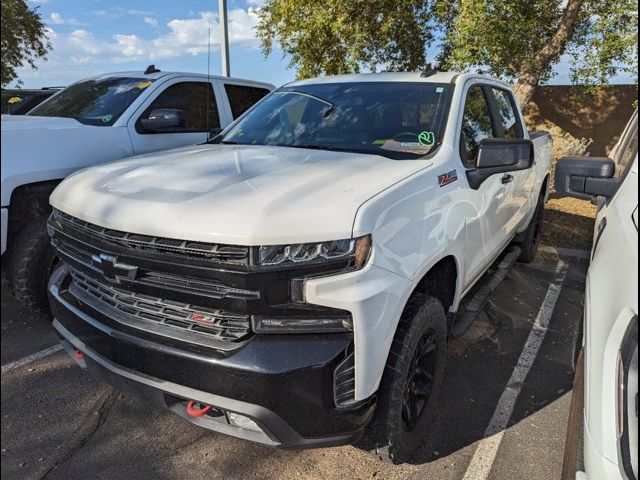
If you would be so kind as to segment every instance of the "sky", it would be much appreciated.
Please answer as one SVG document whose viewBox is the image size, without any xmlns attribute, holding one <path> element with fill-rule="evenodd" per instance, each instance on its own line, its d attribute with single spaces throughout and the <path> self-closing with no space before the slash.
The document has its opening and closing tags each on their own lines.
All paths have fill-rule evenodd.
<svg viewBox="0 0 640 480">
<path fill-rule="evenodd" d="M 64 86 L 86 77 L 105 73 L 132 70 L 143 70 L 152 63 L 162 70 L 207 73 L 207 32 L 211 28 L 211 51 L 210 74 L 221 74 L 221 63 L 219 43 L 220 32 L 217 0 L 27 0 L 30 6 L 37 7 L 47 27 L 47 34 L 53 46 L 45 61 L 37 61 L 37 71 L 27 67 L 17 70 L 25 88 L 38 88 L 46 86 Z M 289 62 L 277 48 L 267 59 L 261 51 L 254 30 L 257 20 L 256 9 L 260 8 L 263 0 L 228 0 L 228 10 L 231 76 L 265 81 L 278 86 L 295 79 L 295 71 L 287 67 Z M 549 82 L 555 84 L 569 84 L 567 59 L 563 59 L 556 68 L 556 76 Z M 611 83 L 630 83 L 631 79 L 618 77 L 611 79 Z M 428 56 L 433 58 L 436 52 L 428 52 Z"/>
</svg>

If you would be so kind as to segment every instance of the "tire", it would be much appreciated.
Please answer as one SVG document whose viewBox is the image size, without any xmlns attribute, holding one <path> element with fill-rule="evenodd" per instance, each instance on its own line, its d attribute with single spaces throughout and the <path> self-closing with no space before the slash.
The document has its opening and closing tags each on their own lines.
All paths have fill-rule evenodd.
<svg viewBox="0 0 640 480">
<path fill-rule="evenodd" d="M 363 437 L 356 446 L 377 455 L 381 460 L 397 464 L 407 462 L 425 435 L 425 429 L 431 421 L 443 379 L 447 337 L 445 312 L 441 302 L 435 298 L 424 294 L 414 294 L 408 302 L 402 315 L 394 338 L 379 388 L 377 407 L 372 420 L 365 430 Z M 414 394 L 418 390 L 422 391 L 421 395 Z"/>
<path fill-rule="evenodd" d="M 42 216 L 30 220 L 11 241 L 8 252 L 7 273 L 11 290 L 16 300 L 36 314 L 50 316 L 49 304 L 47 294 L 47 284 L 51 273 L 57 263 L 57 257 L 55 251 L 51 245 L 49 236 L 46 229 L 46 217 Z"/>
<path fill-rule="evenodd" d="M 533 261 L 537 252 L 540 240 L 541 232 L 544 216 L 544 196 L 542 191 L 539 196 L 535 211 L 527 229 L 518 236 L 518 240 L 515 242 L 521 249 L 521 253 L 518 259 L 518 262 L 525 263 L 529 263 Z"/>
</svg>

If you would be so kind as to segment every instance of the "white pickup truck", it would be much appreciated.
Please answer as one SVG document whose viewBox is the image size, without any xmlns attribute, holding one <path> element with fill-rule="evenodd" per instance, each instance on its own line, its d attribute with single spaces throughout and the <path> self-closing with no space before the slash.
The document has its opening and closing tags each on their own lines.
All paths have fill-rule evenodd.
<svg viewBox="0 0 640 480">
<path fill-rule="evenodd" d="M 1 129 L 1 249 L 12 289 L 17 299 L 33 308 L 42 310 L 47 304 L 46 284 L 55 260 L 45 228 L 46 219 L 50 212 L 48 197 L 55 186 L 66 176 L 80 168 L 134 155 L 201 143 L 228 125 L 248 108 L 271 91 L 273 86 L 265 83 L 188 73 L 162 72 L 151 66 L 144 72 L 122 72 L 103 75 L 79 81 L 37 106 L 24 116 L 2 116 Z"/>
<path fill-rule="evenodd" d="M 63 264 L 52 275 L 49 290 L 55 328 L 74 359 L 121 388 L 132 390 L 201 426 L 268 445 L 296 448 L 355 443 L 397 463 L 406 460 L 425 434 L 444 375 L 445 351 L 460 300 L 510 243 L 519 243 L 522 261 L 531 261 L 536 251 L 551 162 L 551 141 L 547 134 L 528 134 L 509 86 L 494 79 L 474 75 L 430 72 L 351 75 L 293 82 L 273 92 L 209 143 L 96 167 L 71 175 L 50 196 L 54 210 L 47 227 Z"/>
</svg>

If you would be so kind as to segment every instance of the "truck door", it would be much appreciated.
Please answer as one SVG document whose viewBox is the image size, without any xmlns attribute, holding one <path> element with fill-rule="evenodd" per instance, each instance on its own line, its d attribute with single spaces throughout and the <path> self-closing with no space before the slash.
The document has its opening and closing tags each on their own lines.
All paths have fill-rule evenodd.
<svg viewBox="0 0 640 480">
<path fill-rule="evenodd" d="M 467 266 L 468 277 L 466 283 L 472 282 L 493 260 L 508 240 L 507 227 L 511 220 L 512 210 L 509 205 L 510 183 L 504 181 L 504 174 L 496 174 L 488 178 L 476 189 L 471 192 L 477 215 L 467 219 L 466 229 L 467 233 L 467 247 L 465 251 L 465 262 Z M 475 168 L 481 140 L 497 136 L 494 120 L 490 107 L 487 88 L 479 84 L 474 84 L 467 90 L 460 133 L 460 155 L 463 165 L 469 169 Z"/>
<path fill-rule="evenodd" d="M 512 179 L 509 188 L 509 195 L 506 201 L 506 207 L 509 211 L 509 220 L 506 228 L 508 236 L 512 234 L 535 206 L 538 192 L 533 192 L 536 178 L 536 171 L 533 167 L 525 170 L 508 172 Z M 524 139 L 526 134 L 512 92 L 496 86 L 487 87 L 488 98 L 494 114 L 494 120 L 496 124 L 496 133 L 499 138 L 514 139 Z"/>
<path fill-rule="evenodd" d="M 171 81 L 159 88 L 136 112 L 128 122 L 128 127 L 135 154 L 140 154 L 201 143 L 208 139 L 208 131 L 214 133 L 220 130 L 221 123 L 216 95 L 212 84 L 205 81 L 193 79 L 185 80 L 181 79 Z M 147 117 L 155 109 L 174 109 L 181 110 L 185 119 L 184 126 L 160 132 L 154 132 L 146 131 L 140 120 Z"/>
</svg>

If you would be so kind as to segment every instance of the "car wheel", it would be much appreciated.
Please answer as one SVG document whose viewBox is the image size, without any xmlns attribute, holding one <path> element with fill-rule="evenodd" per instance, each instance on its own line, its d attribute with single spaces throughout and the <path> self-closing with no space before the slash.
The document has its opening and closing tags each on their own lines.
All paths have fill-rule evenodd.
<svg viewBox="0 0 640 480">
<path fill-rule="evenodd" d="M 363 438 L 357 446 L 376 454 L 380 459 L 394 463 L 401 463 L 407 461 L 425 436 L 425 431 L 432 418 L 439 392 L 443 381 L 446 350 L 446 316 L 441 302 L 436 298 L 422 294 L 414 294 L 410 299 L 401 317 L 379 388 L 377 406 L 373 419 L 366 429 Z"/>
<path fill-rule="evenodd" d="M 518 261 L 522 263 L 530 263 L 535 258 L 538 248 L 540 240 L 542 227 L 544 216 L 544 196 L 541 191 L 534 214 L 527 229 L 519 235 L 519 239 L 516 243 L 521 249 L 521 253 L 519 256 Z"/>
<path fill-rule="evenodd" d="M 50 239 L 46 229 L 46 217 L 39 217 L 29 221 L 16 237 L 12 238 L 8 253 L 8 268 L 7 272 L 11 290 L 16 300 L 23 305 L 31 309 L 34 313 L 49 316 L 50 312 L 47 294 L 47 286 L 48 280 L 58 261 L 56 253 L 50 243 Z"/>
</svg>

